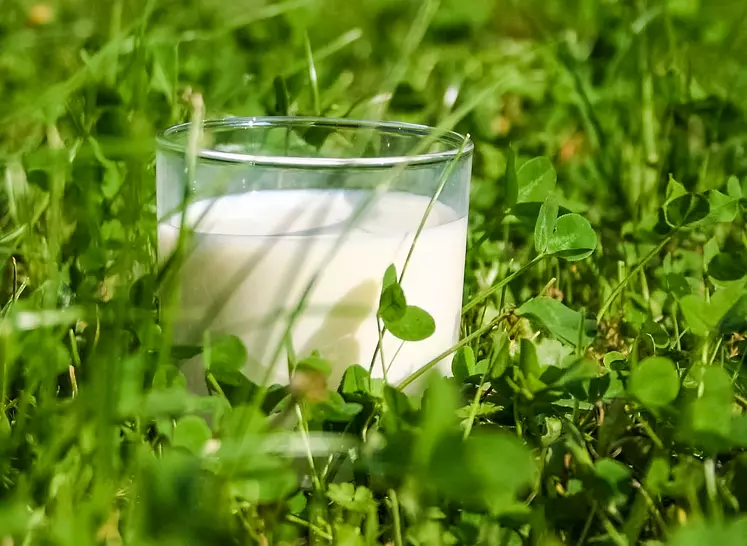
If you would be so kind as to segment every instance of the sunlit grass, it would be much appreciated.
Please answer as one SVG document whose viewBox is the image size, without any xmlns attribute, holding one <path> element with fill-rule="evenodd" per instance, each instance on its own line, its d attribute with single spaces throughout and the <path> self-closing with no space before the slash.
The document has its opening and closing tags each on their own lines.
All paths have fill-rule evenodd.
<svg viewBox="0 0 747 546">
<path fill-rule="evenodd" d="M 737 2 L 515 2 L 492 0 L 424 2 L 342 1 L 241 2 L 149 0 L 27 2 L 9 0 L 0 12 L 0 166 L 3 178 L 0 198 L 0 544 L 21 544 L 581 544 L 631 544 L 646 540 L 739 544 L 744 498 L 744 368 L 747 307 L 744 210 L 747 170 L 745 9 Z M 349 369 L 340 385 L 329 385 L 309 361 L 288 387 L 252 385 L 238 371 L 247 354 L 232 338 L 205 337 L 209 397 L 187 392 L 177 364 L 195 349 L 172 344 L 156 258 L 155 135 L 170 125 L 191 119 L 278 114 L 385 118 L 454 128 L 476 141 L 461 342 L 454 350 L 453 380 L 430 382 L 426 396 L 409 396 L 368 376 L 368 361 Z M 596 236 L 593 250 L 582 217 L 589 220 Z"/>
</svg>

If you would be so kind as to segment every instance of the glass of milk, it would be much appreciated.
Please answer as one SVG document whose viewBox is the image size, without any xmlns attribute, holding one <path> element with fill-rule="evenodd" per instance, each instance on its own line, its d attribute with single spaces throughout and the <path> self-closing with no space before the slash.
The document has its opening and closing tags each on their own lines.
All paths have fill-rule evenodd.
<svg viewBox="0 0 747 546">
<path fill-rule="evenodd" d="M 244 370 L 248 378 L 259 384 L 289 383 L 290 362 L 316 354 L 331 363 L 333 386 L 349 365 L 358 364 L 394 385 L 453 346 L 459 340 L 466 242 L 472 143 L 457 134 L 414 124 L 297 117 L 254 117 L 206 121 L 199 128 L 186 124 L 170 128 L 158 138 L 157 162 L 158 260 L 177 274 L 174 343 L 197 346 L 224 333 L 238 336 L 250 356 Z M 425 309 L 435 320 L 435 333 L 422 341 L 402 342 L 387 331 L 380 340 L 381 322 L 376 318 L 385 270 L 393 263 L 400 275 L 412 248 L 402 282 L 407 303 Z M 204 390 L 204 376 L 198 356 L 183 367 L 192 389 Z M 446 374 L 451 369 L 449 356 L 437 365 Z M 424 218 L 418 239 L 412 244 Z"/>
</svg>

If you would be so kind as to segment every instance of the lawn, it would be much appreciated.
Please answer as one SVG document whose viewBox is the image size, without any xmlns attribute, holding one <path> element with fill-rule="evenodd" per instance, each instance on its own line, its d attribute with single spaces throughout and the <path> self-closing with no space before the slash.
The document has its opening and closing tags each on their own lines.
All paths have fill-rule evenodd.
<svg viewBox="0 0 747 546">
<path fill-rule="evenodd" d="M 746 544 L 747 532 L 747 371 L 742 369 L 747 351 L 747 7 L 737 0 L 95 0 L 4 0 L 0 6 L 0 164 L 3 176 L 0 194 L 0 545 L 407 545 L 471 544 L 520 545 Z M 448 379 L 421 369 L 428 385 L 422 394 L 370 379 L 365 364 L 349 368 L 340 384 L 327 383 L 321 366 L 305 367 L 306 380 L 283 386 L 254 385 L 238 373 L 247 355 L 234 337 L 209 341 L 208 397 L 188 391 L 179 365 L 190 348 L 174 344 L 156 259 L 155 138 L 166 127 L 189 120 L 253 115 L 294 115 L 396 120 L 442 127 L 470 135 L 475 144 L 461 337 Z"/>
</svg>

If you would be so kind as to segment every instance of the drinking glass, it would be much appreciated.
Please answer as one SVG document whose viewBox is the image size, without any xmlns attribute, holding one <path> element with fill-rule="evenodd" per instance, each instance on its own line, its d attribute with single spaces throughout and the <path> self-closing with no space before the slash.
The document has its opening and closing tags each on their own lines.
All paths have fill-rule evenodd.
<svg viewBox="0 0 747 546">
<path fill-rule="evenodd" d="M 160 135 L 157 142 L 157 195 L 159 263 L 172 272 L 175 285 L 174 342 L 181 345 L 199 345 L 229 333 L 243 342 L 248 358 L 242 372 L 256 384 L 287 383 L 295 363 L 310 357 L 320 366 L 330 366 L 330 381 L 338 381 L 348 366 L 357 364 L 394 385 L 451 348 L 459 339 L 473 143 L 457 133 L 414 124 L 299 117 L 226 118 L 172 127 Z M 405 302 L 397 294 L 387 312 L 379 313 L 384 278 L 400 280 Z M 190 387 L 200 391 L 205 382 L 198 356 L 184 367 Z M 424 310 L 408 325 L 410 318 L 402 304 Z M 451 368 L 448 355 L 436 367 L 446 373 Z M 399 338 L 382 325 L 386 317 Z"/>
</svg>

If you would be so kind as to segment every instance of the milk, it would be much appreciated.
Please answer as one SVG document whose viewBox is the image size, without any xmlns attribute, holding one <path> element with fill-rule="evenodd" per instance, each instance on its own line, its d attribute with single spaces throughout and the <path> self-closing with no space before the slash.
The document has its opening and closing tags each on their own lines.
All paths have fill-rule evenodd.
<svg viewBox="0 0 747 546">
<path fill-rule="evenodd" d="M 287 354 L 277 351 L 291 313 L 312 277 L 318 275 L 303 312 L 294 323 L 291 336 L 294 352 L 299 359 L 316 351 L 333 365 L 332 381 L 335 385 L 348 365 L 359 364 L 368 369 L 380 337 L 376 317 L 384 270 L 393 262 L 401 273 L 414 236 L 429 203 L 430 197 L 396 192 L 378 196 L 346 234 L 345 224 L 372 195 L 361 190 L 263 190 L 195 202 L 187 208 L 185 222 L 195 229 L 180 275 L 180 306 L 176 328 L 176 342 L 201 344 L 204 331 L 235 334 L 245 345 L 250 358 L 244 373 L 252 380 L 260 383 L 271 366 L 270 382 L 288 384 Z M 394 384 L 457 343 L 460 323 L 467 222 L 447 206 L 436 201 L 411 257 L 402 284 L 408 304 L 422 307 L 435 319 L 436 331 L 428 340 L 403 343 L 388 333 L 384 335 L 381 353 L 376 358 L 371 375 L 385 378 Z M 176 214 L 159 225 L 159 256 L 163 262 L 175 248 L 181 219 Z M 447 357 L 439 366 L 447 373 L 450 361 Z"/>
</svg>

